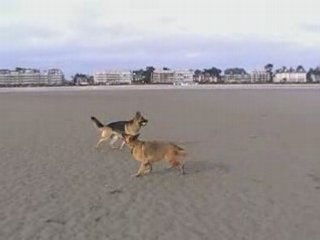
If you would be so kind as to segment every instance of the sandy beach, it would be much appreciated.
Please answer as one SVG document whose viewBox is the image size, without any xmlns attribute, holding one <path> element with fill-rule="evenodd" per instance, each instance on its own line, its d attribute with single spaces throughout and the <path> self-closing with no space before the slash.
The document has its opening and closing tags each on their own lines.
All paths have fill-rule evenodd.
<svg viewBox="0 0 320 240">
<path fill-rule="evenodd" d="M 320 239 L 320 88 L 289 87 L 276 89 L 201 89 L 125 91 L 121 88 L 115 91 L 93 89 L 84 91 L 0 91 L 0 240 L 59 240 L 124 240 L 189 240 L 316 240 Z M 130 177 L 140 166 L 132 157 L 129 150 L 112 150 L 106 143 L 99 152 L 93 148 L 98 138 L 98 134 L 89 117 L 93 115 L 105 122 L 130 119 L 138 109 L 150 121 L 142 131 L 141 138 L 174 141 L 184 147 L 188 153 L 185 166 L 187 174 L 183 177 L 176 169 L 167 170 L 165 162 L 154 165 L 154 170 L 150 175 L 139 178 Z"/>
</svg>

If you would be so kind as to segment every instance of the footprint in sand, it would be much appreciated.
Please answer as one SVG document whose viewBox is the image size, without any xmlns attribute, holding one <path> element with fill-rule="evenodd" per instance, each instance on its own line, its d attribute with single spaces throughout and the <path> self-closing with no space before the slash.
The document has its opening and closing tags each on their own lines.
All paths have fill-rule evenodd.
<svg viewBox="0 0 320 240">
<path fill-rule="evenodd" d="M 314 187 L 316 188 L 314 189 L 320 190 L 320 176 L 317 176 L 317 175 L 313 173 L 310 173 L 306 175 L 311 178 L 313 181 L 314 182 L 319 186 Z"/>
</svg>

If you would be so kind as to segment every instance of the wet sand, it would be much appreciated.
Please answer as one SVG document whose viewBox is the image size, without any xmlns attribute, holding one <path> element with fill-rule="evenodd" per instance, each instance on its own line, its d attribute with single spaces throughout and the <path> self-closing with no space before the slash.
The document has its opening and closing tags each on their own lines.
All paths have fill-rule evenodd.
<svg viewBox="0 0 320 240">
<path fill-rule="evenodd" d="M 320 107 L 320 89 L 238 89 L 182 90 L 107 91 L 99 90 L 76 91 L 0 92 L 0 154 L 0 239 L 9 240 L 32 239 L 131 239 L 166 239 L 171 240 L 202 239 L 302 240 L 317 240 L 320 236 Z M 106 143 L 99 152 L 93 148 L 98 138 L 97 132 L 90 120 L 91 114 L 106 122 L 130 119 L 138 109 L 150 122 L 142 131 L 141 138 L 176 141 L 190 153 L 186 159 L 186 176 L 181 176 L 177 170 L 167 170 L 165 163 L 155 164 L 153 174 L 140 178 L 130 177 L 140 166 L 131 156 L 128 148 L 123 151 L 113 150 Z"/>
</svg>

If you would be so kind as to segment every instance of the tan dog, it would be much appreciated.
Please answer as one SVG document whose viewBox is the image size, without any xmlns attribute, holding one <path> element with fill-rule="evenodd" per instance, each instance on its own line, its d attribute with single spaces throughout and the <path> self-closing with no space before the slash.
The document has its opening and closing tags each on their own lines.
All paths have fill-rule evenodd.
<svg viewBox="0 0 320 240">
<path fill-rule="evenodd" d="M 142 162 L 138 171 L 134 176 L 138 177 L 144 174 L 152 172 L 152 164 L 158 161 L 167 160 L 171 166 L 170 168 L 175 167 L 179 167 L 182 174 L 184 174 L 184 164 L 179 161 L 177 157 L 183 157 L 187 155 L 184 149 L 180 147 L 175 144 L 167 142 L 151 141 L 142 141 L 138 139 L 139 135 L 133 135 L 123 134 L 124 140 L 130 149 L 133 156 L 137 161 Z"/>
<path fill-rule="evenodd" d="M 122 134 L 126 134 L 135 135 L 140 131 L 141 127 L 146 125 L 149 121 L 143 117 L 140 112 L 136 112 L 135 116 L 131 120 L 127 121 L 119 121 L 110 123 L 106 125 L 102 124 L 98 119 L 93 116 L 91 118 L 92 122 L 93 121 L 100 132 L 100 138 L 98 142 L 95 147 L 98 148 L 101 143 L 111 138 L 110 145 L 113 148 L 115 148 L 114 143 L 120 138 L 122 138 Z M 119 148 L 122 149 L 125 143 L 124 140 Z"/>
</svg>

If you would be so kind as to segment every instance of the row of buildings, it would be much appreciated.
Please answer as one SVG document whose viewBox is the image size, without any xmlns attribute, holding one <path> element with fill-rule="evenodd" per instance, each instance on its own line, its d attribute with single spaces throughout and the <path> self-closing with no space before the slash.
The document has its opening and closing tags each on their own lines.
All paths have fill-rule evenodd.
<svg viewBox="0 0 320 240">
<path fill-rule="evenodd" d="M 170 84 L 179 83 L 183 84 L 184 83 L 193 83 L 193 79 L 194 71 L 190 70 L 181 70 L 159 69 L 155 69 L 151 74 L 151 83 L 156 84 Z M 128 70 L 122 71 L 117 70 L 113 71 L 106 71 L 98 72 L 94 73 L 94 84 L 102 85 L 125 84 L 131 84 L 132 82 L 142 80 L 141 76 L 133 72 Z"/>
<path fill-rule="evenodd" d="M 320 82 L 320 73 L 312 73 L 309 80 L 307 77 L 307 73 L 304 69 L 278 71 L 273 74 L 264 70 L 257 70 L 250 73 L 243 72 L 239 73 L 230 71 L 222 75 L 216 76 L 203 72 L 197 74 L 192 70 L 182 70 L 160 69 L 155 69 L 151 74 L 151 78 L 150 83 L 157 84 L 175 84 L 180 85 L 198 83 L 271 83 L 269 82 L 278 83 L 297 83 Z M 98 72 L 94 74 L 94 84 L 102 84 L 106 85 L 119 84 L 129 84 L 137 78 L 132 71 L 105 71 L 103 72 Z"/>
<path fill-rule="evenodd" d="M 0 69 L 0 86 L 51 86 L 62 85 L 64 82 L 64 76 L 63 72 L 59 69 L 50 69 L 45 71 L 41 71 L 37 69 L 27 68 L 17 68 L 13 70 L 5 69 Z"/>
<path fill-rule="evenodd" d="M 271 82 L 276 83 L 295 83 L 320 82 L 320 69 L 316 71 L 310 72 L 309 76 L 303 68 L 291 69 L 284 69 L 277 70 L 274 74 L 265 70 L 257 71 L 252 71 L 250 74 L 242 69 L 230 69 L 222 74 L 215 75 L 209 72 L 195 71 L 187 69 L 181 70 L 175 70 L 164 68 L 162 69 L 154 69 L 150 74 L 150 83 L 155 84 L 173 84 L 180 85 L 198 83 L 267 83 Z M 26 86 L 43 85 L 47 86 L 64 85 L 64 75 L 62 71 L 58 69 L 50 69 L 46 71 L 41 71 L 37 69 L 25 68 L 17 68 L 13 70 L 0 69 L 0 86 Z M 109 85 L 130 84 L 134 82 L 137 82 L 143 78 L 142 75 L 130 70 L 107 70 L 94 73 L 94 76 L 88 76 L 84 74 L 76 74 L 73 80 L 75 85 Z"/>
<path fill-rule="evenodd" d="M 305 71 L 299 71 L 295 70 L 291 71 L 280 71 L 273 74 L 264 70 L 257 71 L 256 69 L 256 71 L 252 71 L 252 73 L 251 74 L 247 73 L 241 74 L 228 74 L 222 75 L 220 80 L 225 83 L 271 83 L 269 82 L 278 83 L 307 83 L 308 81 L 307 76 L 307 72 Z M 317 79 L 320 80 L 319 76 L 315 76 L 314 82 L 317 82 Z"/>
</svg>

